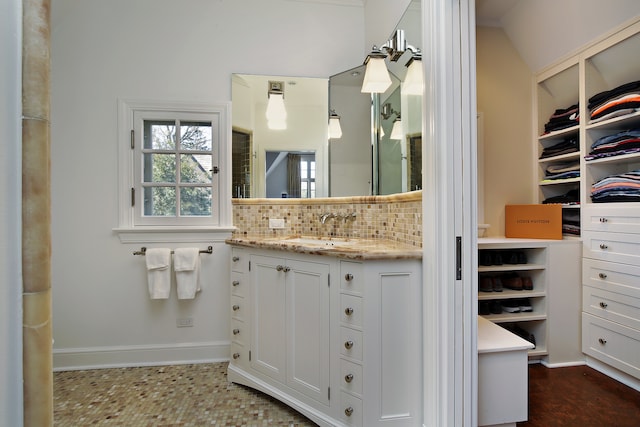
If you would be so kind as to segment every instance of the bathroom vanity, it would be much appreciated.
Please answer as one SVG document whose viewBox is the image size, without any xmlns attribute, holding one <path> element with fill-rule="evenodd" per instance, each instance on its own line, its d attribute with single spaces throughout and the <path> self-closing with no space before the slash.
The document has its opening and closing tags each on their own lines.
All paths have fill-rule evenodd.
<svg viewBox="0 0 640 427">
<path fill-rule="evenodd" d="M 228 379 L 264 392 L 292 407 L 322 426 L 422 426 L 422 334 L 421 249 L 380 239 L 322 239 L 294 236 L 290 238 L 232 238 L 226 242 L 231 245 L 231 299 L 232 357 L 228 370 Z"/>
</svg>

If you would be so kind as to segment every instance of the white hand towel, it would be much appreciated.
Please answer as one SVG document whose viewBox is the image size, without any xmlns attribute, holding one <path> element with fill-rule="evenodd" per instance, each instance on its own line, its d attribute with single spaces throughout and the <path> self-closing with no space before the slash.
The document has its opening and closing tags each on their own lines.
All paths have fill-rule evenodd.
<svg viewBox="0 0 640 427">
<path fill-rule="evenodd" d="M 179 299 L 191 299 L 195 298 L 196 292 L 200 290 L 199 281 L 200 259 L 198 248 L 177 248 L 174 253 L 174 269 L 176 274 L 177 292 Z"/>
<path fill-rule="evenodd" d="M 148 287 L 151 300 L 152 299 L 165 299 L 169 298 L 170 290 L 170 269 L 171 251 L 167 248 L 154 248 L 146 250 L 145 255 L 147 271 Z"/>
</svg>

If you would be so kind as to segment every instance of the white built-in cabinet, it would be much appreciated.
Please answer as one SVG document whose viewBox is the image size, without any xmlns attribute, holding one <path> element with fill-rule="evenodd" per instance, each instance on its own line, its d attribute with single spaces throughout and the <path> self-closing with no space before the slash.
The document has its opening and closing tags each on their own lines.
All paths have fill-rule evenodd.
<svg viewBox="0 0 640 427">
<path fill-rule="evenodd" d="M 264 392 L 284 402 L 322 426 L 422 426 L 422 324 L 421 259 L 393 259 L 357 260 L 268 249 L 233 246 L 231 253 L 231 360 L 228 370 L 228 379 Z"/>
<path fill-rule="evenodd" d="M 594 95 L 640 79 L 640 21 L 635 21 L 604 38 L 588 46 L 570 58 L 540 73 L 536 80 L 536 94 L 538 125 L 535 141 L 539 151 L 567 136 L 578 136 L 580 144 L 580 177 L 567 182 L 543 183 L 544 167 L 551 162 L 564 162 L 567 158 L 575 159 L 576 154 L 539 161 L 540 173 L 537 185 L 540 202 L 551 195 L 557 195 L 569 188 L 577 188 L 580 192 L 580 207 L 566 205 L 564 209 L 580 209 L 581 240 L 583 245 L 582 274 L 582 350 L 588 357 L 587 362 L 614 376 L 628 374 L 630 381 L 640 378 L 640 203 L 634 202 L 593 203 L 590 196 L 593 184 L 606 177 L 640 169 L 640 153 L 625 154 L 591 160 L 584 158 L 590 153 L 592 144 L 600 138 L 626 130 L 640 128 L 640 112 L 634 112 L 600 121 L 591 121 L 587 101 Z M 543 135 L 544 124 L 555 110 L 580 102 L 580 121 L 577 126 Z"/>
</svg>

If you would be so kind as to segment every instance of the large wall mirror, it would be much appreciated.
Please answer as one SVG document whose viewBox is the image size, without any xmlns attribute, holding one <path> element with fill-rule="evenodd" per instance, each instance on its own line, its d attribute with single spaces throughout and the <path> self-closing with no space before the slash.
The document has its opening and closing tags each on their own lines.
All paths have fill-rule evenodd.
<svg viewBox="0 0 640 427">
<path fill-rule="evenodd" d="M 386 60 L 393 84 L 383 94 L 362 93 L 361 88 L 365 70 L 363 64 L 326 78 L 316 78 L 236 74 L 232 75 L 233 179 L 233 195 L 238 198 L 251 197 L 330 197 L 392 194 L 421 189 L 422 182 L 422 96 L 404 93 L 403 86 L 412 52 L 408 50 L 394 61 Z M 420 0 L 413 0 L 395 30 L 403 30 L 407 44 L 413 46 L 422 40 Z M 275 123 L 267 118 L 271 98 L 283 98 L 286 117 Z M 331 109 L 340 116 L 342 137 L 329 139 L 328 120 Z M 402 132 L 398 135 L 392 133 L 395 122 L 401 122 Z M 364 58 L 354 58 L 354 63 L 362 64 Z"/>
</svg>

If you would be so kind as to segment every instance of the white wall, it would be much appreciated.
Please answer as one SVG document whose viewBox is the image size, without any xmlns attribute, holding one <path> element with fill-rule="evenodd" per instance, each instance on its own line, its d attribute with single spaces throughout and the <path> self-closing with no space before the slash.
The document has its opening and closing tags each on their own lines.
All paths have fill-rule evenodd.
<svg viewBox="0 0 640 427">
<path fill-rule="evenodd" d="M 616 27 L 640 14 L 640 2 L 636 0 L 524 0 L 517 3 L 502 19 L 504 30 L 515 47 L 533 72 L 539 71 L 561 58 L 573 52 Z"/>
<path fill-rule="evenodd" d="M 23 423 L 22 400 L 22 337 L 21 252 L 21 86 L 21 0 L 10 0 L 0 2 L 0 61 L 3 65 L 3 70 L 0 74 L 0 139 L 3 143 L 0 152 L 0 338 L 0 417 L 0 425 L 20 427 Z"/>
<path fill-rule="evenodd" d="M 178 302 L 174 293 L 169 301 L 150 301 L 147 296 L 144 258 L 132 255 L 143 243 L 122 244 L 112 229 L 117 226 L 117 98 L 219 103 L 231 101 L 231 73 L 326 77 L 351 67 L 363 58 L 364 23 L 362 7 L 277 0 L 214 0 L 134 0 L 87 1 L 54 0 L 52 10 L 52 259 L 54 362 L 55 368 L 91 365 L 154 363 L 227 357 L 228 329 L 228 248 L 214 236 L 195 243 L 179 239 L 169 243 L 164 236 L 149 236 L 148 246 L 215 246 L 213 255 L 202 255 L 204 287 L 195 301 Z M 193 317 L 194 328 L 176 328 L 177 317 Z"/>
</svg>

